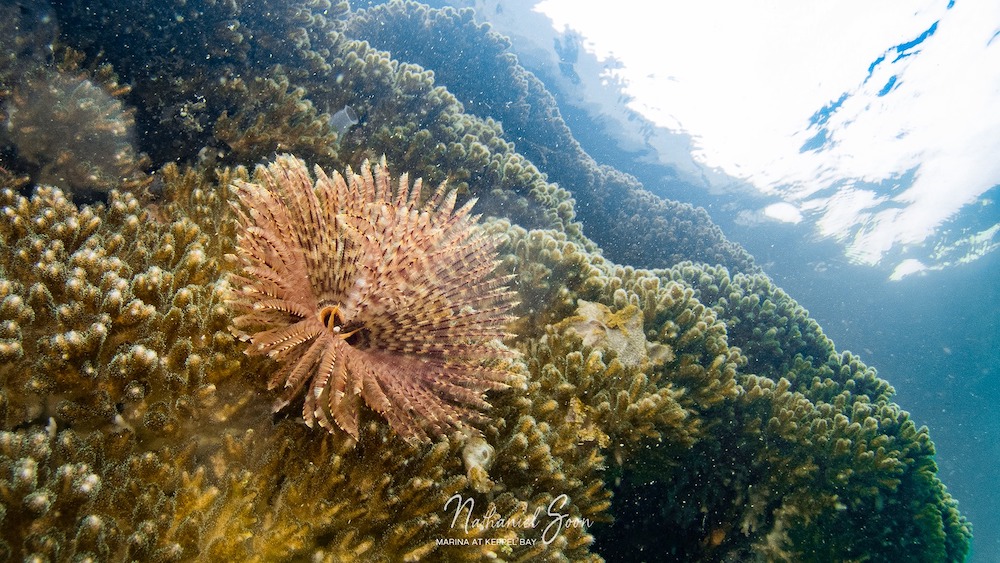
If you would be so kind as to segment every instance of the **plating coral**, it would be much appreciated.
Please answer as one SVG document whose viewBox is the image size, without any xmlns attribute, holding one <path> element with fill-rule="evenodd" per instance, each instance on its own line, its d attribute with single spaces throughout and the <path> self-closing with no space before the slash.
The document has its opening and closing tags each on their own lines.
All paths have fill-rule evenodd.
<svg viewBox="0 0 1000 563">
<path fill-rule="evenodd" d="M 315 423 L 332 431 L 334 424 L 357 439 L 361 400 L 386 418 L 394 430 L 407 439 L 424 440 L 483 418 L 478 411 L 489 407 L 482 393 L 506 387 L 507 371 L 482 362 L 504 358 L 511 353 L 496 341 L 504 337 L 514 296 L 505 287 L 506 278 L 494 277 L 496 239 L 482 235 L 471 212 L 474 199 L 455 211 L 456 193 L 442 185 L 421 206 L 421 180 L 411 186 L 405 174 L 394 191 L 384 162 L 372 167 L 366 161 L 357 175 L 352 170 L 328 176 L 317 166 L 315 186 L 303 161 L 284 155 L 267 167 L 258 167 L 254 182 L 237 181 L 234 186 L 246 212 L 238 211 L 245 230 L 238 244 L 244 272 L 231 278 L 237 287 L 232 304 L 244 313 L 232 322 L 236 335 L 250 342 L 246 354 L 269 356 L 282 364 L 269 381 L 270 389 L 284 383 L 285 393 L 274 409 L 282 409 L 306 388 L 302 415 L 310 428 Z"/>
</svg>

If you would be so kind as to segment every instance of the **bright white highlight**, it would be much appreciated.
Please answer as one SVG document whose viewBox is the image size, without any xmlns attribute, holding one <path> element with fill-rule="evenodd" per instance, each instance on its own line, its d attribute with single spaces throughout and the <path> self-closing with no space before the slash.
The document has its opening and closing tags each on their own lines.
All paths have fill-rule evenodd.
<svg viewBox="0 0 1000 563">
<path fill-rule="evenodd" d="M 799 210 L 794 205 L 784 202 L 772 204 L 764 208 L 763 212 L 765 216 L 783 222 L 796 224 L 802 221 L 803 217 Z"/>
<path fill-rule="evenodd" d="M 924 272 L 927 268 L 923 263 L 915 259 L 906 259 L 896 266 L 890 277 L 890 280 L 897 281 L 909 275 L 916 273 Z"/>
<path fill-rule="evenodd" d="M 888 256 L 900 263 L 895 272 L 913 272 L 914 262 L 930 268 L 967 261 L 983 254 L 940 257 L 929 266 L 911 256 L 930 261 L 944 227 L 1000 180 L 1000 3 L 930 1 L 899 3 L 855 0 L 823 4 L 782 1 L 761 4 L 734 1 L 651 3 L 640 0 L 620 0 L 612 4 L 566 0 L 542 0 L 534 9 L 550 18 L 556 33 L 571 29 L 583 36 L 583 48 L 607 63 L 603 78 L 622 83 L 628 107 L 663 129 L 645 139 L 662 160 L 717 189 L 733 185 L 735 177 L 786 202 L 765 208 L 765 216 L 782 221 L 814 221 L 819 234 L 840 241 L 851 260 L 875 266 Z M 986 229 L 969 248 L 997 248 L 996 229 Z M 688 163 L 702 169 L 699 176 Z"/>
</svg>

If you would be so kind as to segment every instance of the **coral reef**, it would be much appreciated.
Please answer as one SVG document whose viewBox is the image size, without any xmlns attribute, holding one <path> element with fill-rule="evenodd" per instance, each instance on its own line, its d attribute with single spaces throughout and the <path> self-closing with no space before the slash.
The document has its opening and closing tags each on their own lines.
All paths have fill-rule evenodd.
<svg viewBox="0 0 1000 563">
<path fill-rule="evenodd" d="M 39 187 L 31 200 L 5 189 L 2 202 L 3 273 L 2 325 L 0 462 L 5 469 L 0 491 L 4 512 L 4 549 L 11 557 L 145 559 L 281 559 L 303 552 L 330 562 L 353 556 L 382 561 L 438 550 L 437 538 L 513 537 L 513 531 L 483 527 L 453 528 L 443 508 L 448 498 L 468 487 L 460 462 L 461 443 L 444 441 L 419 451 L 391 438 L 386 427 L 367 420 L 361 426 L 359 443 L 313 435 L 295 421 L 271 422 L 269 405 L 258 399 L 266 384 L 254 376 L 263 367 L 245 358 L 229 330 L 225 255 L 235 250 L 236 216 L 225 217 L 233 194 L 226 189 L 237 178 L 249 180 L 244 170 L 221 174 L 219 185 L 210 186 L 201 174 L 170 167 L 161 173 L 168 199 L 156 209 L 143 209 L 133 196 L 112 191 L 107 206 L 74 207 L 58 189 Z M 478 559 L 496 543 L 476 551 L 456 549 L 455 559 Z M 228 242 L 214 242 L 198 227 L 212 225 Z M 504 515 L 527 511 L 508 495 Z M 365 515 L 363 527 L 355 523 L 360 513 Z"/>
<path fill-rule="evenodd" d="M 136 109 L 136 127 L 143 132 L 142 146 L 156 168 L 170 162 L 191 161 L 208 154 L 225 162 L 254 163 L 237 159 L 269 156 L 276 151 L 295 150 L 308 157 L 307 149 L 318 151 L 316 156 L 331 157 L 321 145 L 332 138 L 325 119 L 314 113 L 322 99 L 310 98 L 314 107 L 306 107 L 299 88 L 309 88 L 300 78 L 312 75 L 316 81 L 336 84 L 336 74 L 328 63 L 338 39 L 337 21 L 347 13 L 347 3 L 322 0 L 299 3 L 280 2 L 223 2 L 145 1 L 128 5 L 112 0 L 87 3 L 57 0 L 52 4 L 59 20 L 60 39 L 86 54 L 89 59 L 106 58 L 131 89 L 123 101 Z M 267 121 L 270 131 L 264 131 L 258 117 Z M 182 37 L 183 41 L 164 41 L 163 37 Z M 306 133 L 306 138 L 298 141 L 294 135 Z M 325 166 L 342 163 L 316 161 Z"/>
<path fill-rule="evenodd" d="M 962 561 L 972 532 L 937 476 L 931 441 L 892 400 L 892 388 L 854 355 L 839 352 L 805 311 L 775 285 L 697 209 L 645 196 L 634 179 L 594 164 L 573 139 L 541 83 L 517 65 L 502 39 L 474 22 L 471 14 L 402 3 L 356 12 L 332 2 L 55 1 L 43 15 L 23 10 L 5 20 L 0 92 L 9 108 L 40 75 L 91 114 L 73 125 L 83 135 L 101 131 L 109 155 L 125 140 L 110 124 L 135 121 L 134 167 L 101 170 L 97 202 L 73 202 L 56 177 L 37 174 L 53 153 L 4 149 L 0 176 L 0 550 L 2 559 L 40 560 L 599 561 L 654 554 L 662 560 L 885 560 L 902 551 L 928 561 Z M 273 413 L 268 383 L 280 365 L 250 354 L 229 329 L 241 313 L 230 302 L 251 263 L 234 258 L 242 250 L 253 255 L 274 241 L 253 234 L 257 219 L 280 208 L 253 202 L 288 157 L 252 176 L 247 168 L 288 150 L 329 171 L 381 158 L 435 186 L 446 180 L 456 201 L 477 198 L 483 240 L 498 240 L 496 274 L 516 294 L 509 331 L 512 356 L 477 347 L 510 387 L 474 391 L 492 406 L 475 426 L 429 431 L 432 442 L 411 441 L 375 410 L 359 408 L 346 433 L 311 430 L 289 408 Z M 344 216 L 328 222 L 345 246 L 378 238 L 375 225 Z M 328 116 L 348 104 L 358 111 L 359 123 L 339 136 Z M 414 188 L 406 194 L 431 200 L 427 222 L 446 194 Z M 346 321 L 346 303 L 330 304 L 324 321 Z M 316 182 L 307 177 L 294 197 L 315 196 Z M 468 263 L 438 276 L 469 277 Z M 469 262 L 492 271 L 494 258 L 477 261 L 472 248 Z M 471 218 L 451 209 L 441 216 Z"/>
<path fill-rule="evenodd" d="M 971 531 L 935 474 L 934 451 L 925 427 L 919 429 L 891 399 L 893 389 L 850 353 L 839 353 L 805 311 L 764 276 L 738 274 L 731 279 L 725 268 L 686 264 L 653 273 L 660 284 L 682 284 L 726 323 L 728 344 L 740 346 L 745 364 L 736 375 L 740 391 L 725 417 L 732 423 L 719 426 L 690 449 L 671 456 L 667 450 L 656 450 L 644 464 L 626 467 L 614 491 L 623 509 L 612 530 L 595 529 L 598 540 L 610 533 L 620 542 L 624 533 L 637 549 L 661 548 L 663 541 L 648 542 L 668 532 L 681 541 L 671 542 L 675 560 L 730 557 L 784 561 L 862 559 L 887 559 L 904 549 L 927 561 L 963 561 Z M 652 506 L 659 507 L 651 516 L 632 516 Z"/>
<path fill-rule="evenodd" d="M 221 162 L 238 163 L 257 162 L 272 155 L 277 151 L 290 151 L 311 161 L 332 162 L 336 156 L 336 135 L 327 125 L 330 116 L 318 112 L 301 87 L 292 88 L 288 78 L 282 75 L 279 68 L 265 77 L 256 76 L 250 82 L 238 77 L 226 81 L 219 87 L 231 93 L 230 107 L 235 108 L 232 115 L 224 109 L 213 124 L 213 136 L 220 148 L 218 158 Z M 274 127 L 275 122 L 283 124 L 281 128 Z"/>
<path fill-rule="evenodd" d="M 136 126 L 144 131 L 143 148 L 156 167 L 172 162 L 216 162 L 224 164 L 256 164 L 255 159 L 290 150 L 329 170 L 385 156 L 393 165 L 435 185 L 445 180 L 460 192 L 479 197 L 478 212 L 506 217 L 524 226 L 565 229 L 583 245 L 569 192 L 553 184 L 505 138 L 499 123 L 463 112 L 463 105 L 445 88 L 435 85 L 433 73 L 413 64 L 399 62 L 385 52 L 340 33 L 348 14 L 346 2 L 332 4 L 323 0 L 299 3 L 274 2 L 210 3 L 197 9 L 185 3 L 141 2 L 120 9 L 143 14 L 146 25 L 130 25 L 120 18 L 118 0 L 107 0 L 83 6 L 56 3 L 61 17 L 61 37 L 91 58 L 104 57 L 132 87 L 125 100 L 136 108 Z M 354 107 L 362 122 L 340 139 L 325 116 L 347 105 Z M 162 36 L 185 36 L 181 45 L 165 46 Z M 187 41 L 210 46 L 204 54 Z M 325 148 L 336 138 L 337 154 Z"/>
</svg>

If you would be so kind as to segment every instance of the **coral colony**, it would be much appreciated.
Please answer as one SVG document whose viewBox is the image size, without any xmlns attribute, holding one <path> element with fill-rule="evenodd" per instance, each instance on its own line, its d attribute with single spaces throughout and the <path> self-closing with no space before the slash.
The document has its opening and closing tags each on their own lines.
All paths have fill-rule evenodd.
<svg viewBox="0 0 1000 563">
<path fill-rule="evenodd" d="M 476 22 L 472 13 L 397 1 L 358 11 L 331 0 L 238 2 L 95 0 L 0 8 L 0 520 L 0 559 L 35 561 L 578 561 L 623 560 L 640 553 L 681 561 L 811 561 L 874 560 L 963 561 L 972 530 L 938 477 L 930 435 L 893 402 L 893 389 L 856 355 L 837 349 L 807 313 L 698 209 L 652 196 L 635 179 L 593 161 L 574 140 L 545 85 L 519 65 L 504 39 Z M 347 128 L 318 108 L 353 108 Z M 424 183 L 391 178 L 384 162 Z"/>
</svg>

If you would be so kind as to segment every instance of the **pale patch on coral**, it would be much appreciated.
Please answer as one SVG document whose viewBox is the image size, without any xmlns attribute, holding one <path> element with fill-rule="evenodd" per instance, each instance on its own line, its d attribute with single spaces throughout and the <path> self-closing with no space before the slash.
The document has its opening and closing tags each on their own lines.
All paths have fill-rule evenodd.
<svg viewBox="0 0 1000 563">
<path fill-rule="evenodd" d="M 489 492 L 495 484 L 490 480 L 488 472 L 495 458 L 495 449 L 480 436 L 471 436 L 466 442 L 462 451 L 462 459 L 470 482 L 475 490 L 481 493 Z"/>
<path fill-rule="evenodd" d="M 619 361 L 626 367 L 639 367 L 648 362 L 658 366 L 673 360 L 674 356 L 673 351 L 669 345 L 650 342 L 646 339 L 643 329 L 643 313 L 637 306 L 629 305 L 617 312 L 613 312 L 605 305 L 580 299 L 576 315 L 565 320 L 565 329 L 575 332 L 582 338 L 584 346 L 612 350 L 616 353 Z"/>
</svg>

